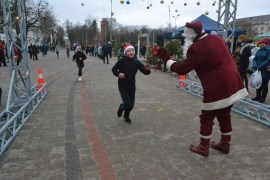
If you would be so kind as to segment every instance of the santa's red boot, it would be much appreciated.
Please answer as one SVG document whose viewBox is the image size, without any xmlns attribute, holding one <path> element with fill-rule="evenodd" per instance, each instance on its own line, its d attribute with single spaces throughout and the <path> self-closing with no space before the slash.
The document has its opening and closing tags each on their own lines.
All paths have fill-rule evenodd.
<svg viewBox="0 0 270 180">
<path fill-rule="evenodd" d="M 210 138 L 208 139 L 200 138 L 200 142 L 201 141 L 199 145 L 197 146 L 195 146 L 191 144 L 190 147 L 190 151 L 194 152 L 195 153 L 199 154 L 203 156 L 208 157 L 209 152 Z"/>
<path fill-rule="evenodd" d="M 219 143 L 215 143 L 213 140 L 211 143 L 211 148 L 215 149 L 225 154 L 228 154 L 230 150 L 230 147 L 231 135 L 221 135 L 221 139 Z"/>
</svg>

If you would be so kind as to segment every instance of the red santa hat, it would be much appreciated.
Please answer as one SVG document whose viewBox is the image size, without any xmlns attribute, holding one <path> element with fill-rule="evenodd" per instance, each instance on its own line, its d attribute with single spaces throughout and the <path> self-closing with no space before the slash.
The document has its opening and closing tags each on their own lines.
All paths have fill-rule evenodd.
<svg viewBox="0 0 270 180">
<path fill-rule="evenodd" d="M 124 53 L 125 55 L 126 51 L 130 49 L 134 49 L 135 51 L 135 48 L 130 44 L 126 44 L 124 47 Z"/>
<path fill-rule="evenodd" d="M 202 33 L 202 25 L 200 21 L 194 21 L 196 22 L 186 23 L 185 29 L 184 27 L 184 31 L 182 35 L 185 37 L 192 37 L 194 38 Z"/>
<path fill-rule="evenodd" d="M 81 46 L 77 46 L 75 51 L 77 52 L 80 48 L 80 51 L 82 49 Z"/>
<path fill-rule="evenodd" d="M 258 45 L 261 44 L 266 44 L 264 45 L 268 46 L 270 42 L 269 43 L 270 40 L 267 38 L 263 38 L 265 39 L 261 39 L 258 43 Z"/>
</svg>

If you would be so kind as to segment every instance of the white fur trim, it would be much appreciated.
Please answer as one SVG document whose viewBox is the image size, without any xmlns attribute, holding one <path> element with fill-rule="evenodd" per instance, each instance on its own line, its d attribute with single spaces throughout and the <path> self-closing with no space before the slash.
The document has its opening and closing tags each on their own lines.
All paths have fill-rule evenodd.
<svg viewBox="0 0 270 180">
<path fill-rule="evenodd" d="M 127 50 L 132 49 L 136 49 L 131 45 L 127 46 L 124 50 L 124 54 L 125 54 Z"/>
<path fill-rule="evenodd" d="M 209 103 L 203 103 L 201 107 L 202 110 L 210 110 L 221 109 L 229 106 L 243 98 L 248 95 L 248 93 L 246 89 L 247 88 L 244 88 L 240 90 L 234 94 L 229 97 L 225 99 L 220 100 L 215 102 Z"/>
<path fill-rule="evenodd" d="M 169 59 L 166 63 L 166 67 L 168 71 L 169 69 L 169 72 L 171 67 L 175 62 L 176 64 L 176 61 L 170 60 Z"/>
<path fill-rule="evenodd" d="M 197 35 L 194 29 L 185 27 L 184 30 L 183 34 L 181 35 L 184 37 L 188 37 L 195 38 Z"/>
<path fill-rule="evenodd" d="M 202 37 L 198 38 L 201 39 L 205 38 L 208 34 L 203 35 Z"/>
<path fill-rule="evenodd" d="M 232 133 L 233 132 L 229 132 L 225 133 L 221 133 L 221 135 L 231 135 Z"/>
<path fill-rule="evenodd" d="M 211 137 L 211 135 L 207 136 L 200 135 L 201 138 L 206 139 L 210 139 Z"/>
</svg>

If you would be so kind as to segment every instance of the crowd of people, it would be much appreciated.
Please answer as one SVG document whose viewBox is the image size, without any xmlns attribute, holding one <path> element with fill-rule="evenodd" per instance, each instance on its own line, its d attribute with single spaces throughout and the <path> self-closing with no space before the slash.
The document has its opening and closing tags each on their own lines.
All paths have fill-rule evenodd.
<svg viewBox="0 0 270 180">
<path fill-rule="evenodd" d="M 255 43 L 251 39 L 244 35 L 240 35 L 236 41 L 233 53 L 231 53 L 227 43 L 219 36 L 215 34 L 211 35 L 207 34 L 203 29 L 200 21 L 187 23 L 182 34 L 185 39 L 185 43 L 183 46 L 183 55 L 184 61 L 180 64 L 173 60 L 164 46 L 158 46 L 155 42 L 149 50 L 151 56 L 160 60 L 164 65 L 163 71 L 171 71 L 183 76 L 194 70 L 200 80 L 203 88 L 203 97 L 200 117 L 200 141 L 198 145 L 190 145 L 190 151 L 197 154 L 208 157 L 210 147 L 225 154 L 230 153 L 230 144 L 232 131 L 231 114 L 231 108 L 235 102 L 247 96 L 249 91 L 249 80 L 247 76 L 247 71 L 250 61 L 250 57 L 254 48 L 258 48 L 252 63 L 252 67 L 253 71 L 260 70 L 262 75 L 262 84 L 256 91 L 256 96 L 251 99 L 264 104 L 268 93 L 268 85 L 270 78 L 270 43 L 269 39 L 263 39 Z M 123 43 L 117 50 L 116 55 L 118 59 L 112 68 L 112 74 L 118 78 L 118 89 L 120 93 L 121 102 L 117 110 L 117 116 L 122 118 L 122 113 L 126 123 L 131 124 L 130 114 L 135 105 L 136 77 L 138 70 L 145 75 L 149 75 L 151 71 L 148 65 L 144 65 L 137 57 L 138 52 L 138 48 L 136 44 L 128 43 Z M 87 55 L 97 57 L 105 64 L 109 64 L 113 54 L 113 50 L 111 42 L 95 45 L 97 46 L 89 45 L 85 47 L 78 45 L 75 47 L 72 59 L 76 64 L 78 68 L 78 81 L 82 81 L 82 70 L 84 66 L 84 60 L 87 59 Z M 38 60 L 38 53 L 41 51 L 44 57 L 47 53 L 49 47 L 44 45 L 40 46 L 30 44 L 28 47 L 29 58 L 33 60 Z M 215 118 L 218 120 L 221 136 L 219 142 L 211 141 L 211 137 Z M 7 66 L 5 56 L 5 46 L 3 42 L 0 42 L 0 66 Z M 146 53 L 146 45 L 143 43 L 139 50 L 141 57 L 145 57 Z M 60 46 L 55 46 L 50 50 L 56 53 L 58 59 Z M 17 64 L 20 62 L 19 53 L 18 49 L 14 49 Z M 74 47 L 66 47 L 67 58 L 69 58 L 70 49 Z"/>
<path fill-rule="evenodd" d="M 253 42 L 250 38 L 245 35 L 240 35 L 237 40 L 235 49 L 233 53 L 233 57 L 238 69 L 239 73 L 244 84 L 248 92 L 249 90 L 249 81 L 247 76 L 249 64 L 251 63 L 253 73 L 257 70 L 261 71 L 262 78 L 262 82 L 261 86 L 257 89 L 256 90 L 256 96 L 252 98 L 252 100 L 257 101 L 264 104 L 268 93 L 268 85 L 270 77 L 270 54 L 269 39 L 265 38 L 260 40 L 256 42 Z M 258 49 L 252 62 L 250 62 L 250 57 L 252 53 L 252 50 L 256 50 L 257 47 Z"/>
</svg>

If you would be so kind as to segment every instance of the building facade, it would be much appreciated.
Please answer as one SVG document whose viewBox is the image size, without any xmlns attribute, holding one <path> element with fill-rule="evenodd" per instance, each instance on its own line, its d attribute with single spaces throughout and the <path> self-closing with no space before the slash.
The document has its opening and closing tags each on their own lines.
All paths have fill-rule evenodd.
<svg viewBox="0 0 270 180">
<path fill-rule="evenodd" d="M 101 37 L 100 39 L 102 43 L 104 43 L 108 42 L 109 38 L 109 31 L 110 33 L 109 28 L 109 24 L 108 22 L 104 17 L 101 22 Z"/>
<path fill-rule="evenodd" d="M 255 36 L 263 34 L 270 32 L 270 15 L 263 15 L 259 16 L 249 17 L 236 19 L 235 26 L 237 28 L 241 29 L 246 30 L 247 36 L 248 36 L 252 38 Z"/>
</svg>

